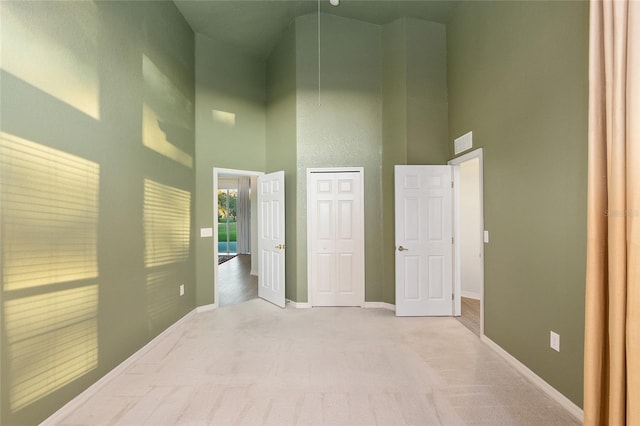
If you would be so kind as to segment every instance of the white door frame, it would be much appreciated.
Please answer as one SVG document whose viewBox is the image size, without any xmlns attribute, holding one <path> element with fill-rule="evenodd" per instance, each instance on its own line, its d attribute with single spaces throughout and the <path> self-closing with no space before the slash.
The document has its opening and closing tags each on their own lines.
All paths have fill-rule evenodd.
<svg viewBox="0 0 640 426">
<path fill-rule="evenodd" d="M 218 280 L 219 275 L 218 254 L 218 233 L 217 218 L 218 196 L 218 183 L 219 175 L 228 175 L 257 177 L 258 176 L 264 175 L 264 172 L 232 169 L 213 167 L 213 204 L 212 208 L 213 218 L 213 234 L 214 256 L 214 307 L 219 307 Z M 252 230 L 252 232 L 256 232 L 258 230 Z"/>
<path fill-rule="evenodd" d="M 362 195 L 363 202 L 362 207 L 363 221 L 364 223 L 365 207 L 365 198 L 364 167 L 359 167 L 336 167 L 306 168 L 307 200 L 307 282 L 308 300 L 309 306 L 313 307 L 313 293 L 311 284 L 312 282 L 312 271 L 308 264 L 312 255 L 310 242 L 312 237 L 311 233 L 309 209 L 311 201 L 308 185 L 309 181 L 309 175 L 312 173 L 341 173 L 345 172 L 350 173 L 361 173 L 361 186 L 360 190 Z M 365 274 L 365 280 L 363 280 L 361 292 L 362 298 L 360 306 L 365 306 L 366 276 Z M 366 267 L 366 244 L 364 244 L 363 253 L 363 261 Z M 363 240 L 366 236 L 366 229 L 363 235 Z"/>
<path fill-rule="evenodd" d="M 460 316 L 461 274 L 460 235 L 460 213 L 459 204 L 460 178 L 459 168 L 460 164 L 466 162 L 475 158 L 479 158 L 479 168 L 480 222 L 480 230 L 477 231 L 481 239 L 484 231 L 484 224 L 483 167 L 483 148 L 479 148 L 475 150 L 450 160 L 448 164 L 454 166 L 453 170 L 454 176 L 454 242 L 455 240 L 454 249 L 454 287 L 456 296 L 456 304 L 454 308 L 454 315 Z M 481 240 L 480 249 L 480 255 L 482 259 L 480 263 L 481 272 L 480 281 L 481 286 L 480 299 L 480 337 L 484 336 L 484 242 Z"/>
</svg>

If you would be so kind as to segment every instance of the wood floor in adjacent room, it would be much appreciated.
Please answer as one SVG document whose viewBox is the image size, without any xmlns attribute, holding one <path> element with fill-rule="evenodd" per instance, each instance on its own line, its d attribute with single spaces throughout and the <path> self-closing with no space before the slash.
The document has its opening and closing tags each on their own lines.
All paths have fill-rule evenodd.
<svg viewBox="0 0 640 426">
<path fill-rule="evenodd" d="M 457 317 L 460 322 L 477 336 L 480 336 L 480 300 L 465 297 L 461 297 L 461 316 Z"/>
<path fill-rule="evenodd" d="M 294 425 L 298 424 L 355 425 L 579 425 L 578 421 L 534 386 L 454 318 L 440 317 L 425 318 L 395 317 L 392 311 L 381 309 L 343 308 L 281 309 L 260 298 L 203 313 L 193 313 L 170 330 L 148 350 L 78 406 L 58 415 L 56 425 L 119 425 Z"/>
<path fill-rule="evenodd" d="M 244 254 L 240 254 L 223 263 L 218 266 L 218 294 L 220 307 L 231 305 L 247 301 L 258 297 L 258 277 L 250 274 L 251 268 L 251 255 Z"/>
</svg>

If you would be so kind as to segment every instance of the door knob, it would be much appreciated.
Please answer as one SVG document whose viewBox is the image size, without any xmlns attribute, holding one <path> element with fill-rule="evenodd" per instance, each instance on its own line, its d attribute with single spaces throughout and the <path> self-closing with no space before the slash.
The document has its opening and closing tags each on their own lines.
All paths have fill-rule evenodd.
<svg viewBox="0 0 640 426">
<path fill-rule="evenodd" d="M 399 246 L 398 249 L 398 251 L 404 251 L 409 250 L 403 247 L 404 246 Z"/>
<path fill-rule="evenodd" d="M 286 245 L 282 244 L 278 244 L 280 245 L 275 246 L 275 248 L 280 249 L 285 249 L 286 247 Z"/>
</svg>

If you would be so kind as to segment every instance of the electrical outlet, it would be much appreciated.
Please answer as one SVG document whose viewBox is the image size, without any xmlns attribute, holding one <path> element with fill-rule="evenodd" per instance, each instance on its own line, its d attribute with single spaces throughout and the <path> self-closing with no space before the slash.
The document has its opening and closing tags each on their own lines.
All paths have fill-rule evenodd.
<svg viewBox="0 0 640 426">
<path fill-rule="evenodd" d="M 181 284 L 179 287 L 179 295 L 182 296 L 184 295 L 184 284 Z"/>
<path fill-rule="evenodd" d="M 560 335 L 552 331 L 550 331 L 550 347 L 555 350 L 559 352 L 560 352 Z"/>
</svg>

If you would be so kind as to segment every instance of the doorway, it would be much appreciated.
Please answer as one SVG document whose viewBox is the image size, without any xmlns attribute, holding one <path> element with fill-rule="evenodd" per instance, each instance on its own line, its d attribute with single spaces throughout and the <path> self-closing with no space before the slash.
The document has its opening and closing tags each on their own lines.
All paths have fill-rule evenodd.
<svg viewBox="0 0 640 426">
<path fill-rule="evenodd" d="M 264 175 L 262 172 L 231 169 L 213 168 L 214 218 L 214 295 L 215 305 L 220 307 L 244 302 L 258 297 L 257 217 L 256 184 L 258 176 Z"/>
<path fill-rule="evenodd" d="M 475 334 L 481 337 L 484 333 L 484 230 L 483 207 L 483 150 L 481 148 L 449 161 L 449 164 L 454 166 L 454 185 L 455 209 L 454 217 L 455 249 L 455 260 L 454 279 L 456 288 L 461 296 L 461 312 L 458 318 L 461 323 Z"/>
</svg>

